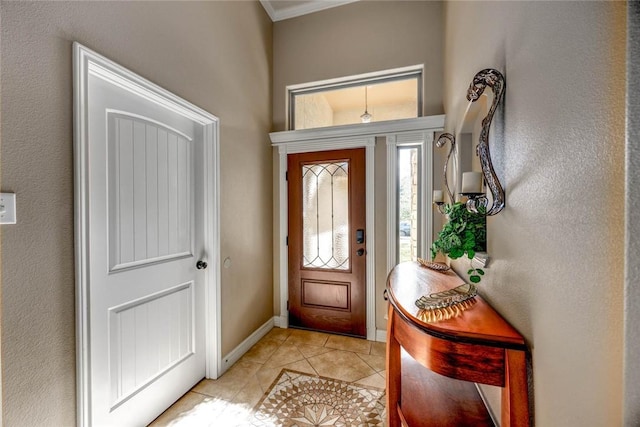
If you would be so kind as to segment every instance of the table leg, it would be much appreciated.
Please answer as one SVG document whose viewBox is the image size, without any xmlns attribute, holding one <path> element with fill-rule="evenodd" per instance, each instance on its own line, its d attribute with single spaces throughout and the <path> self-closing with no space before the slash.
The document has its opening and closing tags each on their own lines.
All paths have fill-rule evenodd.
<svg viewBox="0 0 640 427">
<path fill-rule="evenodd" d="M 501 424 L 503 427 L 530 426 L 530 421 L 528 391 L 526 359 L 526 355 L 524 351 L 512 350 L 505 350 L 505 385 L 502 391 L 502 420 Z"/>
<path fill-rule="evenodd" d="M 388 427 L 397 427 L 401 426 L 400 417 L 398 411 L 398 404 L 401 399 L 401 350 L 399 342 L 395 338 L 393 328 L 394 330 L 395 313 L 392 305 L 389 305 L 387 331 L 386 358 L 386 389 L 387 403 Z"/>
</svg>

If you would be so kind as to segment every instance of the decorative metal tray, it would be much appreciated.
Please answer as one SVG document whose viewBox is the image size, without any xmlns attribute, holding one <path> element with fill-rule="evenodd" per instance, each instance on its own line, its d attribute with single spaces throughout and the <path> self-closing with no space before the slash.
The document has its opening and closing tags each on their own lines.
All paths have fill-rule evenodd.
<svg viewBox="0 0 640 427">
<path fill-rule="evenodd" d="M 431 310 L 449 307 L 453 305 L 462 303 L 473 298 L 477 295 L 477 288 L 472 284 L 467 283 L 449 290 L 430 294 L 429 296 L 421 296 L 415 303 L 418 308 L 425 310 Z"/>
<path fill-rule="evenodd" d="M 443 263 L 438 262 L 434 262 L 422 259 L 423 258 L 417 258 L 417 262 L 422 266 L 430 269 L 436 271 L 443 272 L 447 271 L 451 268 L 450 267 Z"/>
</svg>

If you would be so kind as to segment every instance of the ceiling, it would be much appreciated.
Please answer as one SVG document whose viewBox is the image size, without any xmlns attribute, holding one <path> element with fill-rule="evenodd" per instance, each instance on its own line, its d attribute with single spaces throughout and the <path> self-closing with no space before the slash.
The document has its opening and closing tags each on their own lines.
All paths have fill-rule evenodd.
<svg viewBox="0 0 640 427">
<path fill-rule="evenodd" d="M 273 22 L 279 21 L 339 6 L 354 2 L 359 0 L 259 0 Z"/>
</svg>

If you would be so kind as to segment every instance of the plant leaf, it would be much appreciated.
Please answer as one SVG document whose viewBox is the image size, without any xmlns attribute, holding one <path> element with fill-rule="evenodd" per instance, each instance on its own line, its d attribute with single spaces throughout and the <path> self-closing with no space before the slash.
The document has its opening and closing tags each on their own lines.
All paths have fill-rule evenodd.
<svg viewBox="0 0 640 427">
<path fill-rule="evenodd" d="M 453 259 L 456 259 L 461 257 L 464 253 L 465 252 L 461 249 L 457 247 L 454 248 L 453 247 L 449 253 L 449 257 Z"/>
</svg>

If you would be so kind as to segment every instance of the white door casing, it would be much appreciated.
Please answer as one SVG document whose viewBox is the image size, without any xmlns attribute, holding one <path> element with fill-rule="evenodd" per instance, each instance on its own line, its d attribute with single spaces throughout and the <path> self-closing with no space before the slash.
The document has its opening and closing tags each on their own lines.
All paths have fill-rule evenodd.
<svg viewBox="0 0 640 427">
<path fill-rule="evenodd" d="M 366 230 L 373 230 L 375 224 L 374 209 L 374 193 L 373 189 L 374 177 L 374 159 L 375 137 L 370 137 L 366 138 L 340 138 L 329 140 L 304 141 L 305 143 L 279 145 L 280 182 L 279 182 L 281 242 L 280 249 L 280 299 L 281 313 L 279 327 L 288 327 L 288 313 L 287 309 L 288 293 L 288 254 L 286 241 L 288 232 L 288 216 L 287 211 L 288 203 L 286 177 L 287 168 L 286 163 L 288 154 L 355 148 L 365 148 L 365 170 Z M 368 231 L 365 243 L 367 256 L 366 261 L 366 317 L 367 339 L 375 341 L 375 292 L 374 288 L 375 282 L 375 233 Z"/>
<path fill-rule="evenodd" d="M 220 359 L 219 233 L 218 122 L 217 118 L 74 42 L 74 125 L 76 232 L 76 276 L 78 425 L 144 425 L 152 420 L 204 376 L 217 378 Z M 196 270 L 197 260 L 207 261 L 208 269 Z"/>
</svg>

